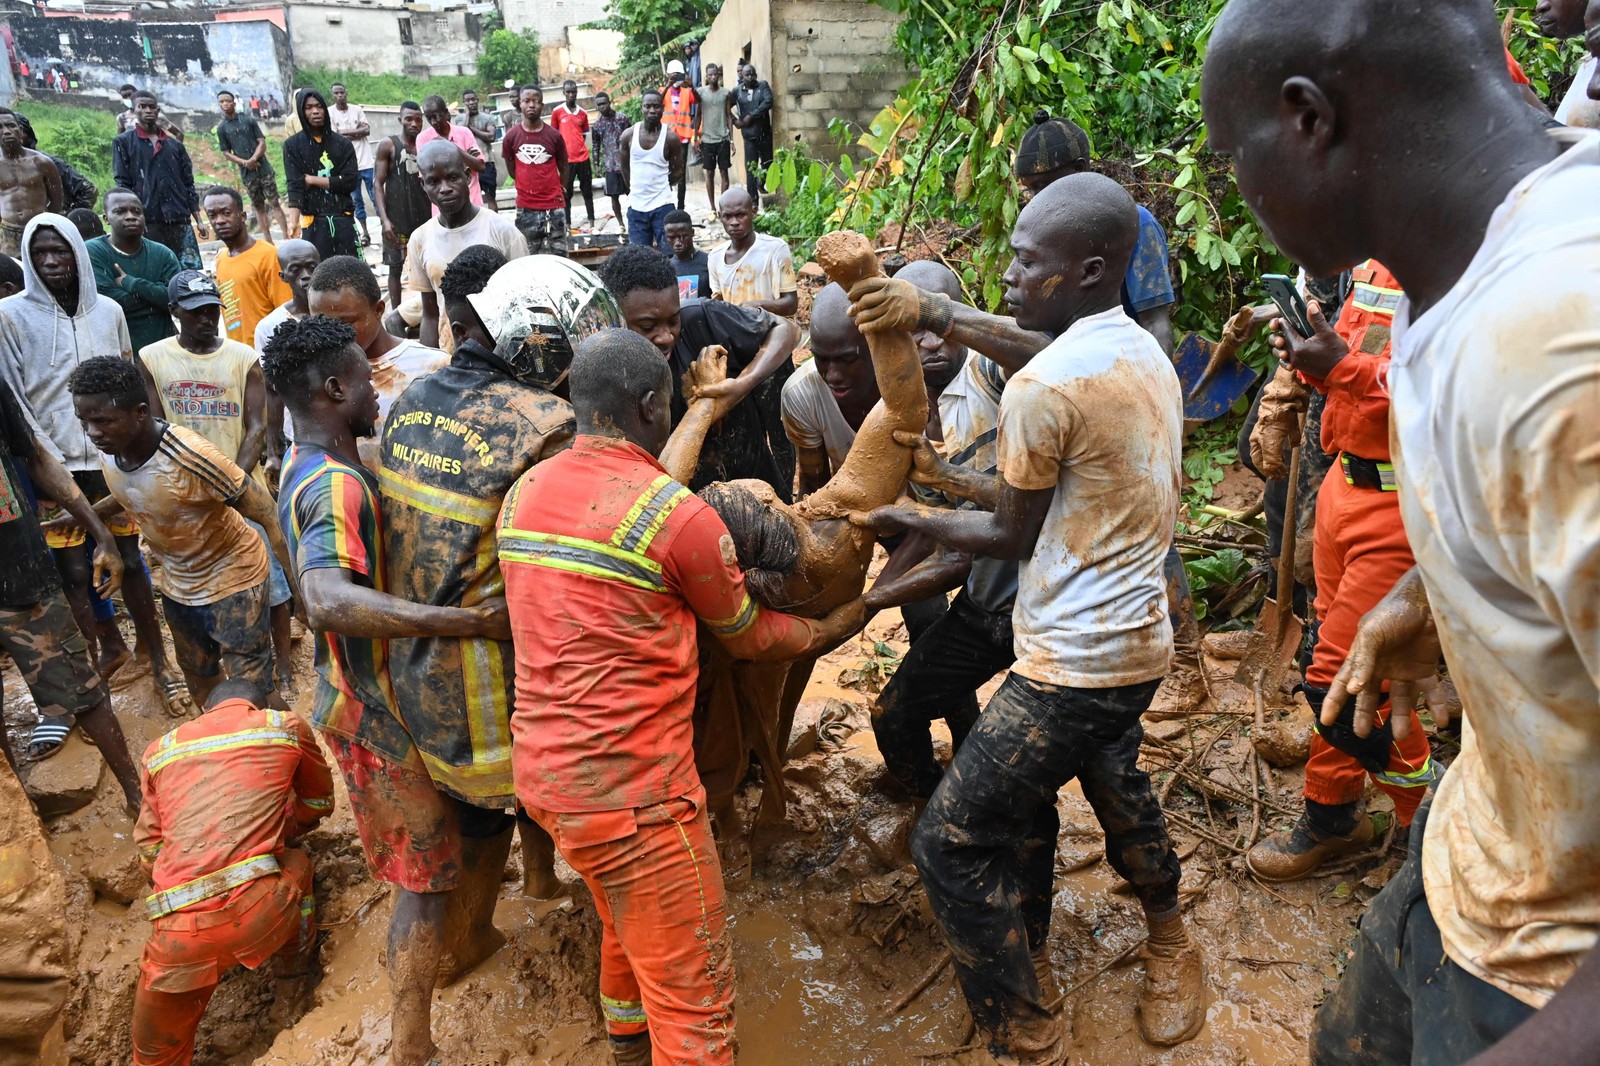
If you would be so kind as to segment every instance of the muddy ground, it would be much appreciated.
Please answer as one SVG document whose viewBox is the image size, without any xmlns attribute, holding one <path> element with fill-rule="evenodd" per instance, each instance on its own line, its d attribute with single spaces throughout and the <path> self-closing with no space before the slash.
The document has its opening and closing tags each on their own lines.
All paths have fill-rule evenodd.
<svg viewBox="0 0 1600 1066">
<path fill-rule="evenodd" d="M 872 689 L 906 647 L 902 624 L 886 612 L 861 637 L 824 659 L 812 677 L 783 773 L 795 797 L 785 823 L 756 830 L 754 871 L 730 880 L 732 919 L 737 932 L 739 1060 L 748 1066 L 974 1064 L 990 1060 L 970 1045 L 970 1022 L 948 967 L 902 1010 L 891 1009 L 946 957 L 905 849 L 915 810 L 887 785 L 867 718 Z M 1251 698 L 1231 680 L 1235 663 L 1207 657 L 1204 702 L 1196 714 L 1157 721 L 1174 697 L 1164 689 L 1153 711 L 1145 750 L 1184 861 L 1184 901 L 1208 962 L 1209 1015 L 1197 1040 L 1163 1052 L 1140 1042 L 1133 1016 L 1142 925 L 1136 904 L 1101 858 L 1102 838 L 1082 795 L 1071 785 L 1061 792 L 1062 832 L 1051 953 L 1072 1023 L 1077 1063 L 1282 1064 L 1303 1063 L 1311 1012 L 1339 973 L 1356 917 L 1399 860 L 1398 847 L 1364 857 L 1323 878 L 1269 889 L 1245 873 L 1237 854 L 1252 839 L 1288 822 L 1297 808 L 1302 771 L 1253 767 Z M 236 970 L 224 979 L 203 1024 L 196 1061 L 204 1066 L 375 1066 L 388 1060 L 387 984 L 381 958 L 391 899 L 367 874 L 341 784 L 338 812 L 309 838 L 323 923 L 320 979 L 310 1011 L 285 1031 L 268 1028 L 268 976 Z M 523 899 L 514 856 L 496 914 L 509 946 L 435 1001 L 435 1027 L 444 1066 L 605 1066 L 609 1061 L 596 1003 L 598 925 L 584 889 L 562 865 L 571 896 L 551 903 Z M 120 812 L 110 775 L 103 774 L 93 803 L 47 822 L 53 850 L 67 872 L 78 972 L 64 1027 L 72 1062 L 100 1066 L 129 1062 L 129 1019 L 139 951 L 147 932 L 128 816 Z M 137 753 L 170 726 L 147 677 L 114 691 L 115 707 Z M 4 717 L 16 744 L 34 716 L 26 691 L 8 666 Z M 300 711 L 308 708 L 313 678 L 309 641 L 296 646 Z M 75 740 L 61 771 L 97 763 L 98 755 Z"/>
</svg>

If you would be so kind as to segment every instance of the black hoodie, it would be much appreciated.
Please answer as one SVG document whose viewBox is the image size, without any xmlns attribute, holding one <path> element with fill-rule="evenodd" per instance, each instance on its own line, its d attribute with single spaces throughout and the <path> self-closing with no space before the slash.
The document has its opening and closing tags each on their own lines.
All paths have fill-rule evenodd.
<svg viewBox="0 0 1600 1066">
<path fill-rule="evenodd" d="M 283 145 L 282 157 L 288 203 L 306 216 L 317 217 L 355 214 L 352 193 L 359 187 L 360 179 L 354 147 L 348 139 L 332 131 L 326 113 L 326 99 L 314 89 L 302 89 L 297 93 L 296 108 L 302 130 L 288 138 Z M 325 111 L 324 128 L 319 137 L 314 137 L 305 117 L 305 103 L 312 97 L 322 103 Z M 307 175 L 328 177 L 328 189 L 308 187 L 304 181 Z"/>
</svg>

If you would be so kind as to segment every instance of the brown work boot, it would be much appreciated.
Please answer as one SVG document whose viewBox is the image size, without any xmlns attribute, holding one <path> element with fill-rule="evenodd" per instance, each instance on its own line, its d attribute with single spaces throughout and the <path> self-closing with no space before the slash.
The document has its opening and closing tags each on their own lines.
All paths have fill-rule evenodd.
<svg viewBox="0 0 1600 1066">
<path fill-rule="evenodd" d="M 1287 882 L 1302 879 L 1312 874 L 1325 862 L 1370 847 L 1376 833 L 1370 818 L 1361 816 L 1348 834 L 1339 834 L 1317 829 L 1306 814 L 1302 815 L 1292 829 L 1275 833 L 1261 840 L 1246 854 L 1246 863 L 1253 874 L 1264 882 Z"/>
<path fill-rule="evenodd" d="M 651 1066 L 653 1054 L 652 1045 L 649 1035 L 646 1033 L 635 1039 L 623 1042 L 613 1038 L 609 1040 L 614 1066 Z"/>
<path fill-rule="evenodd" d="M 1181 915 L 1174 913 L 1169 919 L 1149 919 L 1149 940 L 1141 953 L 1146 971 L 1136 1010 L 1140 1031 L 1146 1042 L 1159 1047 L 1173 1046 L 1193 1038 L 1203 1026 L 1206 1016 L 1203 960 L 1198 946 L 1187 935 Z"/>
</svg>

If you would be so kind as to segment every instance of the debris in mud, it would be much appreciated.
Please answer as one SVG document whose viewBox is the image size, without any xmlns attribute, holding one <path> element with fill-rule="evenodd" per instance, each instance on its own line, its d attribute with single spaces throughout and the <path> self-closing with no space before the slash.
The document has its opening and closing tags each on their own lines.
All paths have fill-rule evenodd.
<svg viewBox="0 0 1600 1066">
<path fill-rule="evenodd" d="M 104 760 L 96 748 L 85 741 L 77 730 L 73 730 L 60 749 L 52 756 L 28 766 L 23 776 L 24 789 L 37 808 L 41 817 L 47 819 L 70 813 L 86 806 L 93 800 L 106 768 Z"/>
</svg>

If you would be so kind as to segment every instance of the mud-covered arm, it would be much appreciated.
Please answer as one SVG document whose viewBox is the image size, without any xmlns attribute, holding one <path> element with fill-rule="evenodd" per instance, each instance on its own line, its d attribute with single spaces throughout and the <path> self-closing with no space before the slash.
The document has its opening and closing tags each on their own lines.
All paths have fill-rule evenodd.
<svg viewBox="0 0 1600 1066">
<path fill-rule="evenodd" d="M 302 832 L 312 828 L 333 811 L 335 796 L 331 771 L 309 726 L 299 715 L 291 715 L 298 739 L 299 760 L 293 780 L 296 830 Z"/>
<path fill-rule="evenodd" d="M 1016 372 L 1053 341 L 1048 334 L 1021 329 L 1012 318 L 988 314 L 939 294 L 922 290 L 907 281 L 879 276 L 866 278 L 848 289 L 852 305 L 850 311 L 860 329 L 870 338 L 873 333 L 887 330 L 928 331 L 951 339 L 993 360 L 1008 371 Z"/>
<path fill-rule="evenodd" d="M 971 558 L 968 554 L 943 547 L 923 533 L 911 533 L 893 553 L 874 585 L 863 597 L 866 608 L 874 611 L 915 602 L 962 586 L 970 570 Z"/>
<path fill-rule="evenodd" d="M 899 497 L 911 465 L 910 449 L 895 440 L 895 432 L 921 433 L 928 421 L 928 399 L 917 346 L 909 331 L 886 329 L 866 335 L 882 400 L 867 416 L 840 468 L 822 489 L 807 499 L 803 506 L 806 517 L 834 517 L 887 505 Z M 881 275 L 881 267 L 867 239 L 851 231 L 837 231 L 818 240 L 817 258 L 832 279 L 848 291 L 867 278 Z"/>
<path fill-rule="evenodd" d="M 245 408 L 243 415 L 243 436 L 236 461 L 243 470 L 249 473 L 260 463 L 267 441 L 267 420 L 266 384 L 259 363 L 251 365 L 248 370 L 244 392 Z"/>
<path fill-rule="evenodd" d="M 705 349 L 684 375 L 681 385 L 688 406 L 659 457 L 662 467 L 680 484 L 688 484 L 692 481 L 708 431 L 739 401 L 714 391 L 726 381 L 727 353 L 721 346 L 712 346 Z"/>
<path fill-rule="evenodd" d="M 952 511 L 913 504 L 877 508 L 869 513 L 852 515 L 852 521 L 873 529 L 881 535 L 906 530 L 924 533 L 940 543 L 958 551 L 1000 559 L 1025 559 L 1030 557 L 1054 496 L 1055 488 L 1022 489 L 1005 482 L 995 511 Z"/>
<path fill-rule="evenodd" d="M 231 504 L 241 515 L 264 529 L 270 547 L 291 583 L 291 590 L 297 603 L 304 602 L 292 557 L 280 527 L 277 509 L 269 492 L 257 482 L 245 475 L 244 490 Z"/>
<path fill-rule="evenodd" d="M 141 868 L 147 881 L 153 880 L 153 870 L 164 843 L 158 796 L 153 789 L 149 774 L 141 758 L 139 768 L 140 786 L 143 799 L 134 829 L 133 838 Z"/>
<path fill-rule="evenodd" d="M 503 597 L 472 608 L 439 607 L 415 603 L 374 589 L 357 582 L 355 573 L 345 568 L 323 567 L 303 571 L 301 581 L 310 626 L 317 631 L 362 638 L 426 637 L 430 636 L 511 638 Z"/>
</svg>

